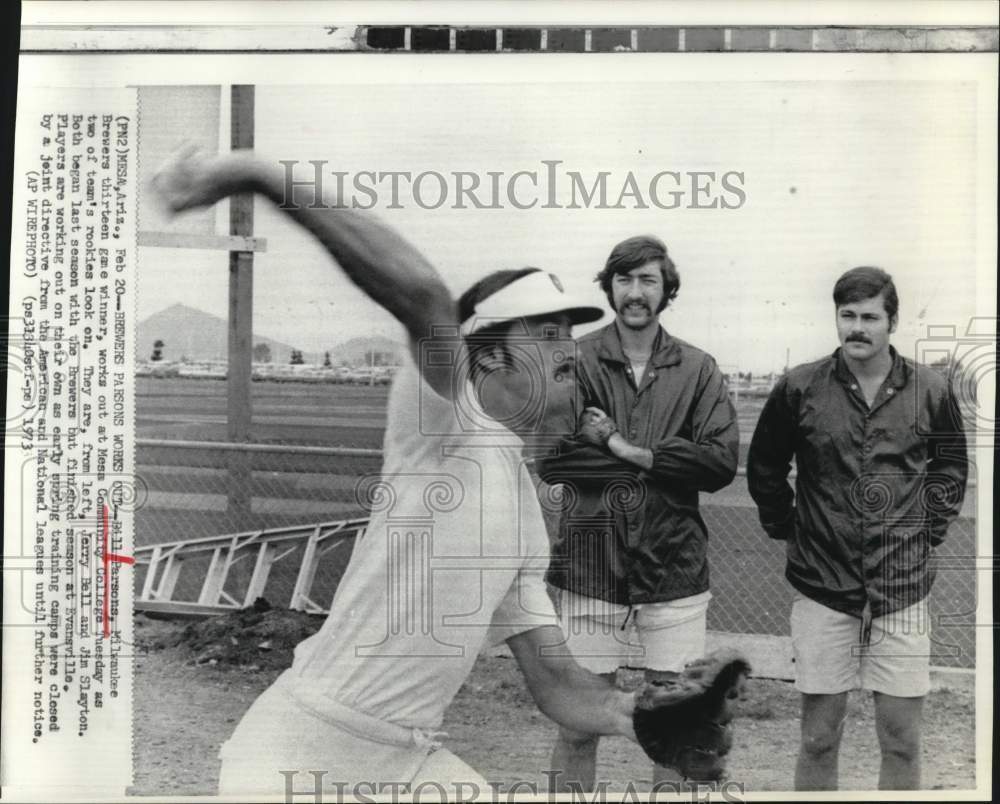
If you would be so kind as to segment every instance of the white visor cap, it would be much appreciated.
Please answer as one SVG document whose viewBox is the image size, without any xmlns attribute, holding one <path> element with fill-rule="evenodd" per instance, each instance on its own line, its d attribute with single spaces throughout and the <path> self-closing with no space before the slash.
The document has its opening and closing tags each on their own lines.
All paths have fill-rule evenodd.
<svg viewBox="0 0 1000 804">
<path fill-rule="evenodd" d="M 461 324 L 461 333 L 467 336 L 486 328 L 510 321 L 547 315 L 567 314 L 574 325 L 596 321 L 604 315 L 604 310 L 593 305 L 576 303 L 566 294 L 560 281 L 556 275 L 538 269 L 512 282 L 478 303 L 473 314 Z"/>
</svg>

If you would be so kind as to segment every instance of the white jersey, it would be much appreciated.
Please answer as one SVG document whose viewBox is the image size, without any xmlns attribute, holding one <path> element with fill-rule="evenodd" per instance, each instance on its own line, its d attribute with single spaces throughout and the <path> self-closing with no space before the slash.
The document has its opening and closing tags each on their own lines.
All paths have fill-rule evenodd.
<svg viewBox="0 0 1000 804">
<path fill-rule="evenodd" d="M 559 624 L 543 582 L 550 551 L 535 487 L 523 461 L 521 440 L 493 421 L 488 431 L 463 432 L 455 404 L 434 394 L 411 362 L 399 371 L 390 394 L 382 476 L 361 481 L 372 508 L 370 523 L 349 564 L 322 629 L 297 647 L 287 683 L 294 698 L 319 715 L 342 706 L 403 726 L 435 730 L 483 647 L 540 626 Z"/>
</svg>

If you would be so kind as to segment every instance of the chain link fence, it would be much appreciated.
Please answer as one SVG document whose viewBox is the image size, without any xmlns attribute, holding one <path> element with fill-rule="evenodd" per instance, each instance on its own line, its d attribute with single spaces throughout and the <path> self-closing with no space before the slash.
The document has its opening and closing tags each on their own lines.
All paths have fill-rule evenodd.
<svg viewBox="0 0 1000 804">
<path fill-rule="evenodd" d="M 275 605 L 289 606 L 308 535 L 315 527 L 366 515 L 355 491 L 361 478 L 378 474 L 382 456 L 379 450 L 353 448 L 317 448 L 271 445 L 229 445 L 221 443 L 154 440 L 139 440 L 137 454 L 138 472 L 146 489 L 146 502 L 136 515 L 136 545 L 145 546 L 229 534 L 245 534 L 282 529 L 303 534 L 301 539 L 288 541 L 279 561 L 275 561 L 262 596 Z M 350 554 L 350 543 L 338 550 L 321 554 L 310 598 L 320 606 L 327 609 Z M 211 559 L 211 552 L 187 558 L 173 592 L 173 600 L 196 603 Z M 253 569 L 253 560 L 243 560 L 232 567 L 224 591 L 241 600 Z M 235 479 L 241 486 L 234 495 L 234 476 L 228 468 L 236 455 L 241 468 Z M 146 581 L 140 572 L 137 583 Z"/>
<path fill-rule="evenodd" d="M 709 563 L 713 598 L 708 615 L 708 628 L 716 631 L 789 636 L 789 618 L 794 591 L 784 577 L 786 543 L 769 539 L 758 523 L 757 511 L 747 491 L 745 473 L 741 470 L 733 484 L 716 494 L 702 496 L 701 512 L 709 531 Z M 947 539 L 932 559 L 938 573 L 930 597 L 933 648 L 932 665 L 973 668 L 975 662 L 977 576 L 980 571 L 992 571 L 992 561 L 976 561 L 976 487 L 969 486 L 961 515 L 950 528 Z"/>
<path fill-rule="evenodd" d="M 274 605 L 290 605 L 308 533 L 319 525 L 365 516 L 364 495 L 358 492 L 360 481 L 378 474 L 381 461 L 380 443 L 384 419 L 384 388 L 339 389 L 337 406 L 331 409 L 328 390 L 319 400 L 317 388 L 293 390 L 289 399 L 289 387 L 255 389 L 255 428 L 259 441 L 251 445 L 229 445 L 222 439 L 217 416 L 190 413 L 167 417 L 171 438 L 141 437 L 164 429 L 163 395 L 140 397 L 140 435 L 137 453 L 138 474 L 148 496 L 136 516 L 137 546 L 282 528 L 302 530 L 303 539 L 287 541 L 287 550 L 273 566 L 263 596 Z M 760 527 L 742 470 L 732 485 L 713 495 L 702 495 L 701 510 L 709 531 L 711 585 L 714 598 L 709 611 L 709 628 L 716 631 L 787 636 L 793 591 L 784 578 L 785 544 L 769 540 Z M 963 511 L 934 557 L 938 575 L 931 596 L 935 665 L 974 667 L 976 622 L 977 573 L 992 570 L 992 563 L 976 556 L 975 486 L 969 487 Z M 328 607 L 349 558 L 354 536 L 331 540 L 319 558 L 310 597 L 319 607 Z M 174 588 L 173 599 L 196 602 L 211 558 L 209 553 L 186 561 Z M 203 388 L 188 388 L 166 403 L 172 407 L 193 402 L 215 412 L 224 382 L 206 396 Z M 226 583 L 226 590 L 238 600 L 254 568 L 249 557 L 234 564 Z M 322 438 L 350 443 L 317 447 Z M 143 588 L 144 570 L 137 572 L 137 590 Z M 278 439 L 305 443 L 278 444 Z"/>
</svg>

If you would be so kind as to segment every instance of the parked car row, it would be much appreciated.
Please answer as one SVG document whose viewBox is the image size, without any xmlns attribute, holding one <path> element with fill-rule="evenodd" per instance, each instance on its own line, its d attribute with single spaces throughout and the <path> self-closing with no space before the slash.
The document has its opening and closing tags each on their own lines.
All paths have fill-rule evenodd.
<svg viewBox="0 0 1000 804">
<path fill-rule="evenodd" d="M 361 385 L 382 385 L 390 383 L 397 367 L 393 366 L 361 367 L 326 367 L 306 364 L 286 365 L 267 363 L 252 363 L 252 379 L 260 380 L 310 382 L 320 382 Z M 136 375 L 158 378 L 181 377 L 208 379 L 225 379 L 227 375 L 227 364 L 223 361 L 140 361 L 136 367 Z"/>
</svg>

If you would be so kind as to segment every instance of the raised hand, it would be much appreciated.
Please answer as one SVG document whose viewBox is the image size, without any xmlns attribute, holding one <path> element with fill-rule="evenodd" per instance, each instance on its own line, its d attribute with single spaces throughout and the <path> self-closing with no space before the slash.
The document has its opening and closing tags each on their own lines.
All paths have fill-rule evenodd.
<svg viewBox="0 0 1000 804">
<path fill-rule="evenodd" d="M 194 208 L 209 206 L 233 193 L 252 190 L 257 172 L 256 165 L 249 153 L 208 154 L 193 145 L 186 145 L 175 151 L 152 179 L 153 188 L 169 209 L 175 213 Z"/>
</svg>

